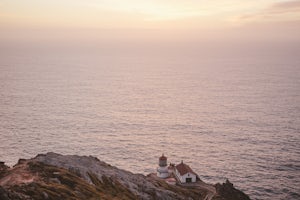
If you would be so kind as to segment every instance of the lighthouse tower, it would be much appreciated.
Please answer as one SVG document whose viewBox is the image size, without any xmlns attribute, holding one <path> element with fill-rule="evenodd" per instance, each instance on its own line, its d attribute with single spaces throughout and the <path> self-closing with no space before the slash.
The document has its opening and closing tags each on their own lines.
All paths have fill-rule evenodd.
<svg viewBox="0 0 300 200">
<path fill-rule="evenodd" d="M 159 165 L 157 169 L 157 176 L 161 178 L 165 178 L 169 177 L 168 167 L 167 164 L 167 157 L 163 156 L 165 155 L 163 153 L 162 155 L 159 159 L 159 163 L 158 163 Z"/>
</svg>

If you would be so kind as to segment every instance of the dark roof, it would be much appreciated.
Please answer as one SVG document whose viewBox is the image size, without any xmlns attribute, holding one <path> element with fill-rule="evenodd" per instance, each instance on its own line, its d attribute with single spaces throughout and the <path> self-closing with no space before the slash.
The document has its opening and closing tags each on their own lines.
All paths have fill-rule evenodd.
<svg viewBox="0 0 300 200">
<path fill-rule="evenodd" d="M 167 160 L 167 156 L 166 158 L 163 153 L 162 156 L 158 159 L 161 160 Z"/>
<path fill-rule="evenodd" d="M 176 168 L 178 172 L 179 172 L 181 176 L 187 173 L 191 173 L 195 175 L 197 175 L 188 165 L 183 163 L 182 161 L 180 164 L 176 165 Z"/>
<path fill-rule="evenodd" d="M 168 167 L 169 170 L 174 170 L 174 166 L 170 165 Z"/>
</svg>

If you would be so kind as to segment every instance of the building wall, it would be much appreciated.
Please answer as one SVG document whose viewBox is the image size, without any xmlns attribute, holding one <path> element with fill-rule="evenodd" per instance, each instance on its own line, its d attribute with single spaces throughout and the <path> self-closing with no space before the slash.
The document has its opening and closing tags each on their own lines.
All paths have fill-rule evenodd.
<svg viewBox="0 0 300 200">
<path fill-rule="evenodd" d="M 161 178 L 167 178 L 169 176 L 168 169 L 167 167 L 158 167 L 157 170 L 157 176 Z"/>
<path fill-rule="evenodd" d="M 181 180 L 183 180 L 181 181 L 185 183 L 186 182 L 186 178 L 192 178 L 192 182 L 196 182 L 196 175 L 195 175 L 191 173 L 188 173 L 183 175 Z"/>
<path fill-rule="evenodd" d="M 196 175 L 195 175 L 191 173 L 187 173 L 182 176 L 180 174 L 177 169 L 175 169 L 175 173 L 176 175 L 179 179 L 181 183 L 186 183 L 186 178 L 192 178 L 192 182 L 196 182 Z"/>
</svg>

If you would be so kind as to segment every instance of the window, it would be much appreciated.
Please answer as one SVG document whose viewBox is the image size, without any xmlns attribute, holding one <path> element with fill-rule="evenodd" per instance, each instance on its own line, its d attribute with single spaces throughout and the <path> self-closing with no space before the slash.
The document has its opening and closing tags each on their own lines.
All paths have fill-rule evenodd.
<svg viewBox="0 0 300 200">
<path fill-rule="evenodd" d="M 192 178 L 186 178 L 186 183 L 191 183 L 192 182 Z"/>
</svg>

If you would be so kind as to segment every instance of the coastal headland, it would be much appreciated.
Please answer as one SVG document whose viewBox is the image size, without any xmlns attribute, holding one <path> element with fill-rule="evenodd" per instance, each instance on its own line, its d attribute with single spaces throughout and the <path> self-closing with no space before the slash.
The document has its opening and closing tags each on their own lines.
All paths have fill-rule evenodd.
<svg viewBox="0 0 300 200">
<path fill-rule="evenodd" d="M 0 200 L 7 200 L 36 199 L 114 199 L 175 199 L 220 200 L 250 200 L 249 196 L 234 187 L 228 180 L 223 184 L 218 183 L 214 185 L 205 183 L 200 180 L 193 184 L 178 184 L 172 185 L 152 174 L 147 176 L 140 174 L 135 174 L 110 165 L 102 161 L 95 157 L 90 156 L 62 155 L 54 153 L 48 153 L 46 154 L 40 154 L 31 159 L 20 159 L 17 164 L 12 167 L 6 166 L 4 162 L 0 162 Z"/>
</svg>

